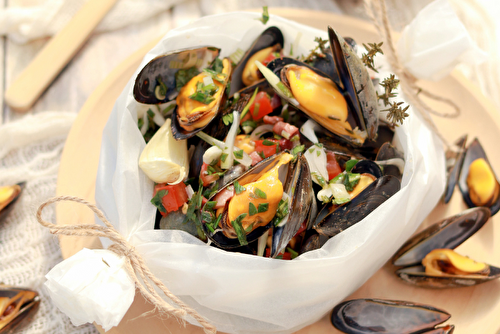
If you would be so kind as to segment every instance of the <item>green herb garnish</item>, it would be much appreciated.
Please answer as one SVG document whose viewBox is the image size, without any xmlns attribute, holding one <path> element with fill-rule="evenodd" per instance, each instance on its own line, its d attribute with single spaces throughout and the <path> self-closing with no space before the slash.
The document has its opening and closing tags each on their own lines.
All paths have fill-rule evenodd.
<svg viewBox="0 0 500 334">
<path fill-rule="evenodd" d="M 269 204 L 270 203 L 260 203 L 258 206 L 258 213 L 266 212 L 268 210 Z"/>
<path fill-rule="evenodd" d="M 241 150 L 237 150 L 233 152 L 234 157 L 237 159 L 242 159 L 243 157 L 243 153 L 244 153 L 242 149 Z"/>
<path fill-rule="evenodd" d="M 294 251 L 292 248 L 288 247 L 287 246 L 286 251 L 290 253 L 291 257 L 291 259 L 293 259 L 297 257 L 299 255 L 298 252 Z"/>
<path fill-rule="evenodd" d="M 257 154 L 263 159 L 265 159 L 266 158 L 264 152 L 262 151 L 257 152 Z"/>
<path fill-rule="evenodd" d="M 178 70 L 175 74 L 176 87 L 177 91 L 180 91 L 182 87 L 188 83 L 192 78 L 196 76 L 200 73 L 196 67 L 190 67 L 192 68 Z"/>
<path fill-rule="evenodd" d="M 358 183 L 360 179 L 360 174 L 351 173 L 347 173 L 345 178 L 344 176 L 344 179 L 343 184 L 344 184 L 347 191 L 349 192 L 353 190 L 354 188 Z"/>
<path fill-rule="evenodd" d="M 265 140 L 261 143 L 265 146 L 271 146 L 276 145 L 278 144 L 274 142 L 269 140 Z"/>
<path fill-rule="evenodd" d="M 256 187 L 254 192 L 257 197 L 263 199 L 267 199 L 267 194 L 265 192 L 258 188 L 257 189 Z"/>
<path fill-rule="evenodd" d="M 224 83 L 227 76 L 225 73 L 221 73 L 210 69 L 203 69 L 204 73 L 208 74 L 212 79 L 217 81 L 221 83 Z"/>
<path fill-rule="evenodd" d="M 289 205 L 288 200 L 281 199 L 279 203 L 277 211 L 272 223 L 275 225 L 273 226 L 278 226 L 284 218 L 288 213 L 289 209 Z"/>
<path fill-rule="evenodd" d="M 233 183 L 234 187 L 235 193 L 238 195 L 242 193 L 242 192 L 246 190 L 246 188 L 240 185 L 238 181 L 236 181 Z"/>
<path fill-rule="evenodd" d="M 162 213 L 167 213 L 167 212 L 162 202 L 162 198 L 168 194 L 168 190 L 164 189 L 165 190 L 159 190 L 151 200 L 151 203 Z"/>
<path fill-rule="evenodd" d="M 249 202 L 249 216 L 252 216 L 258 213 L 257 209 L 253 203 L 251 202 Z"/>
<path fill-rule="evenodd" d="M 234 118 L 233 113 L 229 113 L 229 114 L 224 115 L 222 119 L 224 124 L 227 126 L 229 126 L 229 124 L 232 124 Z"/>
<path fill-rule="evenodd" d="M 231 223 L 237 235 L 239 242 L 241 246 L 248 245 L 248 243 L 246 237 L 246 233 L 243 227 L 241 222 L 247 215 L 246 213 L 242 213 L 233 221 Z"/>
<path fill-rule="evenodd" d="M 345 170 L 346 172 L 350 172 L 353 167 L 357 164 L 358 160 L 354 159 L 350 159 L 352 160 L 347 161 L 345 165 Z"/>
<path fill-rule="evenodd" d="M 197 92 L 189 96 L 189 98 L 195 100 L 204 104 L 207 105 L 214 101 L 216 99 L 207 93 L 204 93 L 200 91 L 197 91 Z"/>
<path fill-rule="evenodd" d="M 267 23 L 269 19 L 268 6 L 263 6 L 263 9 L 262 18 L 258 19 L 256 19 L 260 21 L 264 24 L 266 24 Z"/>
<path fill-rule="evenodd" d="M 228 156 L 228 154 L 226 153 L 222 153 L 221 157 L 220 158 L 221 161 L 224 162 L 225 162 L 225 161 Z"/>
</svg>

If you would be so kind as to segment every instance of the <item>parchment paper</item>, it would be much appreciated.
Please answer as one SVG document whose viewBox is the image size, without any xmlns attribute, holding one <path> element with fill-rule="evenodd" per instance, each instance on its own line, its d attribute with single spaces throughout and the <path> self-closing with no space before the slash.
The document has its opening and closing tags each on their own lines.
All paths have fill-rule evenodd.
<svg viewBox="0 0 500 334">
<path fill-rule="evenodd" d="M 116 103 L 104 131 L 96 187 L 96 202 L 116 228 L 132 242 L 143 257 L 154 274 L 164 282 L 170 290 L 215 324 L 220 331 L 236 333 L 290 333 L 316 321 L 359 287 L 378 270 L 413 232 L 433 208 L 443 192 L 445 183 L 444 155 L 440 141 L 423 123 L 415 111 L 410 109 L 410 117 L 397 129 L 396 142 L 405 152 L 406 165 L 401 190 L 361 222 L 328 241 L 321 249 L 306 253 L 291 261 L 277 260 L 224 251 L 206 245 L 191 235 L 180 231 L 154 230 L 155 207 L 150 203 L 154 184 L 139 170 L 138 160 L 145 143 L 138 129 L 132 90 L 136 74 L 151 58 L 169 51 L 199 45 L 210 45 L 222 48 L 221 56 L 227 56 L 239 48 L 246 50 L 258 35 L 269 26 L 275 25 L 282 29 L 285 36 L 285 52 L 289 50 L 298 32 L 302 33 L 299 50 L 294 49 L 294 55 L 307 54 L 315 46 L 313 40 L 316 35 L 327 39 L 326 28 L 321 31 L 273 16 L 266 25 L 256 20 L 261 14 L 245 13 L 233 13 L 201 18 L 190 25 L 170 31 L 155 48 L 148 53 Z M 104 245 L 109 245 L 109 240 L 102 240 Z"/>
</svg>

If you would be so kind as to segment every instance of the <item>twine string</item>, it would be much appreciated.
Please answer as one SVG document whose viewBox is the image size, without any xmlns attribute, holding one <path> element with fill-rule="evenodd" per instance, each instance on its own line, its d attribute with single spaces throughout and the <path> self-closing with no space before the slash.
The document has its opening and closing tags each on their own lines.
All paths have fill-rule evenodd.
<svg viewBox="0 0 500 334">
<path fill-rule="evenodd" d="M 459 116 L 461 112 L 457 104 L 450 99 L 438 95 L 417 85 L 417 80 L 403 65 L 396 50 L 391 31 L 385 0 L 364 0 L 366 12 L 371 19 L 384 43 L 385 54 L 393 70 L 400 80 L 400 86 L 409 103 L 421 112 L 422 117 L 430 127 L 439 137 L 448 148 L 451 146 L 438 129 L 430 116 L 430 114 L 446 118 L 455 118 Z M 436 101 L 441 102 L 448 105 L 455 110 L 449 113 L 436 111 L 429 106 L 421 99 L 421 96 L 425 96 Z"/>
<path fill-rule="evenodd" d="M 40 205 L 37 211 L 36 217 L 39 223 L 50 230 L 50 233 L 57 235 L 103 237 L 110 239 L 113 243 L 108 249 L 126 258 L 126 267 L 129 274 L 145 299 L 152 303 L 157 310 L 163 314 L 171 314 L 178 318 L 185 324 L 185 317 L 188 315 L 194 318 L 204 329 L 205 333 L 209 334 L 213 334 L 217 332 L 216 327 L 170 292 L 168 288 L 149 270 L 143 258 L 139 255 L 135 249 L 113 226 L 107 219 L 101 210 L 94 205 L 81 198 L 69 196 L 59 196 L 50 199 Z M 47 205 L 64 201 L 70 201 L 79 203 L 85 205 L 93 211 L 106 226 L 81 224 L 75 225 L 58 225 L 45 221 L 42 217 L 43 210 Z M 161 290 L 165 296 L 175 303 L 178 307 L 174 307 L 165 301 L 156 290 L 155 286 Z"/>
</svg>

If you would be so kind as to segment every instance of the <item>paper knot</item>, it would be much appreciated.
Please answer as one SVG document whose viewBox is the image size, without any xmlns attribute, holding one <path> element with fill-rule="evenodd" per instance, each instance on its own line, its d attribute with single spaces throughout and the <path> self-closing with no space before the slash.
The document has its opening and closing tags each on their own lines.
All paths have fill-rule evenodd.
<svg viewBox="0 0 500 334">
<path fill-rule="evenodd" d="M 372 20 L 378 32 L 384 43 L 384 52 L 393 70 L 400 80 L 400 86 L 408 101 L 411 105 L 420 111 L 422 116 L 431 129 L 436 133 L 447 147 L 451 146 L 442 135 L 437 128 L 430 117 L 429 114 L 447 118 L 457 118 L 460 114 L 460 108 L 451 100 L 433 93 L 421 87 L 416 84 L 417 80 L 410 71 L 405 68 L 396 51 L 393 41 L 385 0 L 364 0 L 366 11 Z M 420 97 L 425 96 L 429 98 L 447 104 L 455 110 L 450 113 L 440 112 L 431 108 Z"/>
<path fill-rule="evenodd" d="M 127 260 L 127 270 L 130 276 L 145 298 L 155 306 L 161 313 L 174 315 L 183 321 L 186 315 L 192 316 L 204 329 L 205 333 L 212 334 L 217 332 L 216 327 L 209 322 L 195 311 L 170 292 L 168 288 L 149 270 L 144 260 L 138 253 L 135 247 L 130 244 L 113 226 L 107 219 L 102 211 L 97 208 L 96 206 L 81 198 L 69 196 L 59 196 L 50 199 L 40 205 L 35 216 L 42 226 L 49 228 L 51 233 L 57 235 L 82 236 L 91 236 L 106 237 L 115 242 L 108 249 L 119 255 L 124 256 Z M 71 201 L 83 204 L 92 210 L 106 226 L 79 224 L 81 225 L 56 225 L 42 219 L 42 212 L 45 207 L 50 204 L 63 201 Z M 164 294 L 167 297 L 179 307 L 174 307 L 167 303 L 156 291 L 154 286 L 158 287 Z"/>
</svg>

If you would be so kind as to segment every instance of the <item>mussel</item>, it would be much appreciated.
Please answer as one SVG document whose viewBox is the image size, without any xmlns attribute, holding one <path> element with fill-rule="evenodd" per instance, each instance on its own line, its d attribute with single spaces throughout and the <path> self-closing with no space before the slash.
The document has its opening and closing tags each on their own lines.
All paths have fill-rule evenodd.
<svg viewBox="0 0 500 334">
<path fill-rule="evenodd" d="M 0 187 L 0 222 L 4 220 L 11 211 L 15 205 L 21 194 L 25 186 L 25 182 L 23 182 L 13 185 Z"/>
<path fill-rule="evenodd" d="M 384 334 L 414 334 L 418 333 L 437 334 L 449 334 L 453 333 L 454 325 L 448 325 L 441 327 L 435 327 L 448 320 L 452 316 L 445 311 L 431 306 L 403 301 L 372 299 L 356 299 L 341 303 L 334 308 L 331 317 L 332 324 L 339 330 L 345 333 L 352 334 L 368 334 L 373 333 Z"/>
<path fill-rule="evenodd" d="M 0 333 L 5 334 L 15 332 L 25 325 L 30 322 L 37 311 L 39 306 L 40 300 L 39 296 L 37 292 L 29 289 L 12 287 L 4 285 L 0 285 Z"/>
<path fill-rule="evenodd" d="M 268 28 L 257 38 L 249 49 L 238 63 L 233 72 L 232 76 L 229 96 L 231 96 L 245 87 L 253 84 L 262 79 L 262 77 L 255 64 L 255 60 L 262 62 L 271 54 L 276 52 L 280 52 L 284 44 L 284 38 L 280 29 L 274 26 Z"/>
<path fill-rule="evenodd" d="M 476 137 L 468 147 L 463 162 L 458 184 L 464 200 L 469 207 L 474 207 L 481 206 L 488 207 L 491 211 L 492 216 L 500 210 L 500 184 L 491 167 L 483 148 Z"/>
<path fill-rule="evenodd" d="M 443 202 L 447 203 L 450 201 L 457 183 L 460 175 L 465 154 L 466 150 L 467 135 L 464 135 L 457 140 L 452 147 L 447 150 L 445 154 L 447 167 L 447 182 L 444 195 L 443 193 Z"/>
<path fill-rule="evenodd" d="M 482 276 L 473 270 L 477 266 L 471 259 L 465 259 L 457 254 L 452 254 L 450 251 L 458 246 L 480 229 L 490 218 L 490 209 L 482 207 L 477 207 L 465 211 L 457 215 L 450 217 L 430 226 L 407 241 L 394 256 L 392 262 L 396 266 L 406 266 L 396 271 L 396 275 L 405 281 L 422 287 L 437 288 L 446 288 L 476 285 L 500 277 L 500 269 L 488 265 L 488 271 L 482 271 Z M 445 274 L 436 274 L 439 269 Z M 426 271 L 425 264 L 430 264 Z M 480 266 L 481 270 L 487 267 Z M 448 262 L 447 258 L 454 260 Z"/>
<path fill-rule="evenodd" d="M 281 152 L 262 161 L 232 182 L 224 186 L 214 195 L 210 197 L 201 212 L 204 231 L 210 240 L 217 246 L 224 249 L 235 248 L 253 241 L 261 236 L 273 226 L 283 231 L 275 237 L 284 238 L 292 237 L 297 228 L 291 225 L 300 224 L 306 219 L 310 204 L 311 194 L 310 176 L 305 159 L 299 156 L 297 162 L 293 163 L 293 156 L 286 152 Z M 284 243 L 276 241 L 276 248 L 286 247 L 288 240 Z"/>
<path fill-rule="evenodd" d="M 136 79 L 133 91 L 135 99 L 140 103 L 155 104 L 171 101 L 176 97 L 176 106 L 172 115 L 172 132 L 175 139 L 188 139 L 203 129 L 219 114 L 220 106 L 224 104 L 227 95 L 226 88 L 232 72 L 232 64 L 228 58 L 221 60 L 217 57 L 221 50 L 213 47 L 200 47 L 175 51 L 165 55 L 154 58 L 142 69 Z"/>
<path fill-rule="evenodd" d="M 316 218 L 313 228 L 321 234 L 332 237 L 357 223 L 363 219 L 384 202 L 397 192 L 401 186 L 400 182 L 395 176 L 387 175 L 378 178 L 369 185 L 349 202 L 342 205 L 338 205 L 333 203 L 327 203 L 321 210 Z"/>
<path fill-rule="evenodd" d="M 383 175 L 392 175 L 396 177 L 401 180 L 404 168 L 404 156 L 402 152 L 401 152 L 388 141 L 381 146 L 375 159 L 375 160 L 379 165 L 383 166 Z"/>
</svg>

